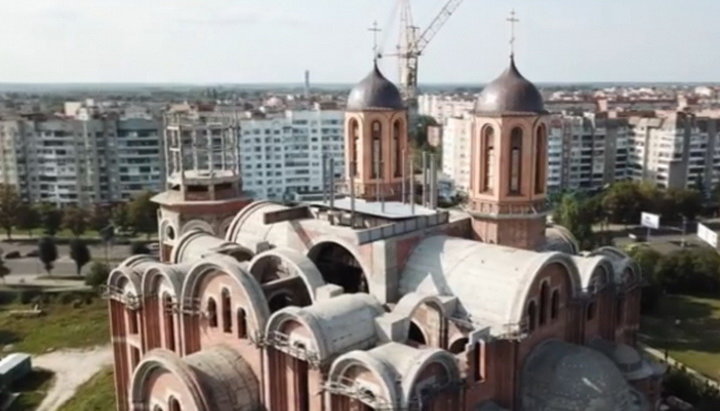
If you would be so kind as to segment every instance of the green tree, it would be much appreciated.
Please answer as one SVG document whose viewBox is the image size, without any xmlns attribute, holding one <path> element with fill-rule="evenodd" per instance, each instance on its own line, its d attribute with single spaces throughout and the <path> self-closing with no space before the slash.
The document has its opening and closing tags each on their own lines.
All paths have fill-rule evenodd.
<svg viewBox="0 0 720 411">
<path fill-rule="evenodd" d="M 154 195 L 152 192 L 144 192 L 133 199 L 128 205 L 128 215 L 131 225 L 136 232 L 145 233 L 149 239 L 150 234 L 157 232 L 157 204 L 151 201 L 151 200 Z"/>
<path fill-rule="evenodd" d="M 32 230 L 39 227 L 40 219 L 37 209 L 26 203 L 23 203 L 17 212 L 16 225 L 19 229 L 27 230 L 28 236 L 32 237 Z"/>
<path fill-rule="evenodd" d="M 62 211 L 57 209 L 54 205 L 48 203 L 44 203 L 38 208 L 38 212 L 40 219 L 41 226 L 42 226 L 46 235 L 51 236 L 55 235 L 62 224 L 63 216 Z"/>
<path fill-rule="evenodd" d="M 653 312 L 656 308 L 661 296 L 663 292 L 663 284 L 657 276 L 657 268 L 659 263 L 663 257 L 660 253 L 645 244 L 633 246 L 628 251 L 628 255 L 638 264 L 642 276 L 646 283 L 641 295 L 642 311 L 646 313 Z"/>
<path fill-rule="evenodd" d="M 53 262 L 58 258 L 57 247 L 54 238 L 50 237 L 44 237 L 39 240 L 38 247 L 38 257 L 42 263 L 49 276 L 53 268 Z"/>
<path fill-rule="evenodd" d="M 91 264 L 85 279 L 85 283 L 90 286 L 96 289 L 106 284 L 110 273 L 109 265 L 96 261 Z"/>
<path fill-rule="evenodd" d="M 76 265 L 76 272 L 78 276 L 81 275 L 81 271 L 83 266 L 88 263 L 91 259 L 91 255 L 89 250 L 85 242 L 79 239 L 74 239 L 70 244 L 70 257 L 75 261 Z"/>
<path fill-rule="evenodd" d="M 6 275 L 10 274 L 11 271 L 10 270 L 5 264 L 4 260 L 1 257 L 0 260 L 0 279 L 1 277 L 4 284 L 6 282 L 5 277 Z"/>
<path fill-rule="evenodd" d="M 595 219 L 593 214 L 596 212 L 593 208 L 590 200 L 579 200 L 577 196 L 572 194 L 565 194 L 559 204 L 556 208 L 553 215 L 554 222 L 567 228 L 575 237 L 579 244 L 581 249 L 587 249 L 594 247 L 594 235 L 592 229 L 592 225 Z"/>
<path fill-rule="evenodd" d="M 22 202 L 14 186 L 5 184 L 0 184 L 0 225 L 6 232 L 8 240 L 12 238 L 12 230 L 16 222 L 18 211 L 22 204 Z"/>
<path fill-rule="evenodd" d="M 702 209 L 703 198 L 701 193 L 699 191 L 690 189 L 677 189 L 671 188 L 666 191 L 665 195 L 668 210 L 662 216 L 673 221 L 677 220 L 681 217 L 685 217 L 692 220 L 699 214 Z"/>
<path fill-rule="evenodd" d="M 112 224 L 120 230 L 120 232 L 127 232 L 131 226 L 128 210 L 128 204 L 118 204 L 112 208 L 111 214 L 111 218 Z"/>
<path fill-rule="evenodd" d="M 64 228 L 72 232 L 76 238 L 83 234 L 86 230 L 88 223 L 88 214 L 86 211 L 79 208 L 75 206 L 71 206 L 64 210 L 62 222 Z"/>
<path fill-rule="evenodd" d="M 109 206 L 95 205 L 92 209 L 90 215 L 88 223 L 90 228 L 96 231 L 100 231 L 106 227 L 111 223 L 112 215 L 112 210 Z"/>
</svg>

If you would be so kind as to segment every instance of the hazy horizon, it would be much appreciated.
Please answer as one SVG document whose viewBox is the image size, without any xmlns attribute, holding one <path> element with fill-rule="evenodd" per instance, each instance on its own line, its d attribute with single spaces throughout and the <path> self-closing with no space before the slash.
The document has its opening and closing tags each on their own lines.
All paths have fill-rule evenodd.
<svg viewBox="0 0 720 411">
<path fill-rule="evenodd" d="M 0 0 L 4 16 L 0 31 L 5 41 L 0 42 L 0 84 L 114 84 L 300 84 L 306 69 L 310 69 L 312 84 L 354 84 L 370 70 L 372 37 L 367 29 L 375 19 L 384 30 L 380 37 L 384 51 L 391 52 L 396 42 L 397 21 L 390 19 L 395 1 L 359 0 L 275 0 L 271 2 L 254 0 L 125 0 L 121 2 L 105 0 L 35 0 L 28 2 Z M 505 20 L 512 7 L 518 12 L 517 62 L 524 75 L 538 84 L 633 83 L 720 83 L 720 50 L 713 42 L 720 34 L 715 18 L 720 12 L 718 0 L 687 0 L 680 4 L 671 0 L 608 0 L 601 2 L 556 0 L 465 1 L 433 40 L 420 60 L 420 84 L 485 84 L 507 67 L 509 27 Z M 417 0 L 413 2 L 415 23 L 424 29 L 446 0 Z M 396 59 L 387 58 L 380 62 L 386 76 L 397 80 Z"/>
</svg>

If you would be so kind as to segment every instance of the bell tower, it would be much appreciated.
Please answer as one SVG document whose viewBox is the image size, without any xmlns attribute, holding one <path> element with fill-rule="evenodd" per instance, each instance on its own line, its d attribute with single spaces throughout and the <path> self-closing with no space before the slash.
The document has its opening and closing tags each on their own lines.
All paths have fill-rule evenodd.
<svg viewBox="0 0 720 411">
<path fill-rule="evenodd" d="M 354 87 L 349 95 L 345 117 L 346 174 L 349 184 L 353 185 L 355 196 L 368 201 L 399 201 L 402 196 L 402 182 L 406 175 L 404 171 L 408 140 L 407 135 L 407 111 L 397 87 L 384 77 L 376 63 L 370 73 Z"/>
<path fill-rule="evenodd" d="M 533 250 L 542 248 L 545 242 L 546 209 L 547 145 L 547 119 L 542 96 L 534 85 L 520 74 L 511 53 L 509 67 L 496 79 L 487 85 L 476 102 L 471 147 L 470 180 L 468 211 L 473 216 L 473 231 L 476 238 L 480 241 Z M 513 16 L 511 22 L 517 21 Z"/>
</svg>

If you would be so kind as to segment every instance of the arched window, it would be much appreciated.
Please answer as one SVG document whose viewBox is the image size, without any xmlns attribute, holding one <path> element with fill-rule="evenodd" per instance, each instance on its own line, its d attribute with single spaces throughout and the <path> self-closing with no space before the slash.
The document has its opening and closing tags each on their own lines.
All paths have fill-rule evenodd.
<svg viewBox="0 0 720 411">
<path fill-rule="evenodd" d="M 175 397 L 171 396 L 169 399 L 169 411 L 181 411 L 181 407 L 180 403 Z"/>
<path fill-rule="evenodd" d="M 247 336 L 247 329 L 246 314 L 244 309 L 240 308 L 239 308 L 237 312 L 237 325 L 238 329 L 237 334 L 238 338 L 246 338 Z"/>
<path fill-rule="evenodd" d="M 536 163 L 535 182 L 535 193 L 540 194 L 544 192 L 546 179 L 546 157 L 547 143 L 546 130 L 544 125 L 542 125 L 537 129 L 536 142 L 535 158 Z"/>
<path fill-rule="evenodd" d="M 209 298 L 207 304 L 207 310 L 208 322 L 210 327 L 217 327 L 218 323 L 217 314 L 217 309 L 215 300 L 213 298 Z"/>
<path fill-rule="evenodd" d="M 480 178 L 481 183 L 481 192 L 493 191 L 494 187 L 495 167 L 496 167 L 495 162 L 494 143 L 495 137 L 493 128 L 488 126 L 484 129 L 482 137 L 483 161 L 483 165 L 480 170 L 482 174 Z"/>
<path fill-rule="evenodd" d="M 402 158 L 401 135 L 401 127 L 400 120 L 396 120 L 393 124 L 393 147 L 395 156 L 394 165 L 394 176 L 399 178 L 402 174 Z"/>
<path fill-rule="evenodd" d="M 427 342 L 423 333 L 421 329 L 415 322 L 416 321 L 411 321 L 409 326 L 408 333 L 408 342 L 411 342 L 418 346 L 427 345 Z"/>
<path fill-rule="evenodd" d="M 595 302 L 590 302 L 587 307 L 587 310 L 586 315 L 587 321 L 592 321 L 595 317 L 596 306 Z"/>
<path fill-rule="evenodd" d="M 544 282 L 541 287 L 540 293 L 539 316 L 539 325 L 544 325 L 546 321 L 546 315 L 548 307 L 549 286 L 547 282 Z"/>
<path fill-rule="evenodd" d="M 454 354 L 459 354 L 465 351 L 465 349 L 468 344 L 469 339 L 463 337 L 453 342 L 447 350 Z"/>
<path fill-rule="evenodd" d="M 485 372 L 485 345 L 483 341 L 479 341 L 475 343 L 474 352 L 474 362 L 475 368 L 474 377 L 474 381 L 479 382 L 484 380 Z"/>
<path fill-rule="evenodd" d="M 557 318 L 559 314 L 559 307 L 560 299 L 559 290 L 554 290 L 552 293 L 550 311 L 550 318 L 553 320 L 557 319 Z"/>
<path fill-rule="evenodd" d="M 356 177 L 357 175 L 358 162 L 359 138 L 359 125 L 357 119 L 351 119 L 349 126 L 350 136 L 350 140 L 349 144 L 352 144 L 351 149 L 352 155 L 351 159 L 350 170 L 351 176 Z"/>
<path fill-rule="evenodd" d="M 222 318 L 223 326 L 223 331 L 227 333 L 232 333 L 232 313 L 230 291 L 226 288 L 222 289 L 221 300 Z"/>
<path fill-rule="evenodd" d="M 509 194 L 521 194 L 521 184 L 522 162 L 522 146 L 523 132 L 518 126 L 511 131 L 510 146 L 509 173 L 509 187 L 508 185 Z"/>
<path fill-rule="evenodd" d="M 527 310 L 527 322 L 528 330 L 529 332 L 533 332 L 535 328 L 536 318 L 537 314 L 536 311 L 536 305 L 534 301 L 533 301 L 529 303 Z"/>
<path fill-rule="evenodd" d="M 169 294 L 164 294 L 162 299 L 163 311 L 163 318 L 164 328 L 166 347 L 168 350 L 175 351 L 175 338 L 174 319 L 173 312 L 172 299 Z"/>
<path fill-rule="evenodd" d="M 372 178 L 379 178 L 382 174 L 382 142 L 381 144 L 382 129 L 381 125 L 379 121 L 374 121 L 371 126 L 372 146 Z"/>
</svg>

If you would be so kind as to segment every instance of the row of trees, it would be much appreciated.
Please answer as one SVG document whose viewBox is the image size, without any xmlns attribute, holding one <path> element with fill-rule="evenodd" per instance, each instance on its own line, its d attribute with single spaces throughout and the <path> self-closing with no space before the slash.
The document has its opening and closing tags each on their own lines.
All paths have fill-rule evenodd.
<svg viewBox="0 0 720 411">
<path fill-rule="evenodd" d="M 582 193 L 562 193 L 555 200 L 553 219 L 556 223 L 564 226 L 574 234 L 583 249 L 591 248 L 609 243 L 609 239 L 601 237 L 592 230 L 593 225 L 604 223 L 631 224 L 638 224 L 641 212 L 645 211 L 659 214 L 665 222 L 680 221 L 683 217 L 690 220 L 695 219 L 702 210 L 703 197 L 700 192 L 692 189 L 660 189 L 650 184 L 627 181 L 612 184 L 607 190 L 594 195 Z"/>
<path fill-rule="evenodd" d="M 706 247 L 686 248 L 666 254 L 662 254 L 647 245 L 637 245 L 628 250 L 629 255 L 634 259 L 639 266 L 646 284 L 643 294 L 643 305 L 645 310 L 653 311 L 659 297 L 664 293 L 673 293 L 697 295 L 720 295 L 720 256 L 716 250 Z"/>
<path fill-rule="evenodd" d="M 83 209 L 76 206 L 70 206 L 60 209 L 49 203 L 45 203 L 33 206 L 22 201 L 14 187 L 10 185 L 0 185 L 0 225 L 5 231 L 8 238 L 12 237 L 13 229 L 27 230 L 30 234 L 33 229 L 41 228 L 46 235 L 53 236 L 61 229 L 67 229 L 77 238 L 88 230 L 100 231 L 111 224 L 122 232 L 151 234 L 157 231 L 157 205 L 150 201 L 154 193 L 144 192 L 127 203 L 121 203 L 111 206 L 96 205 L 88 209 Z"/>
</svg>

